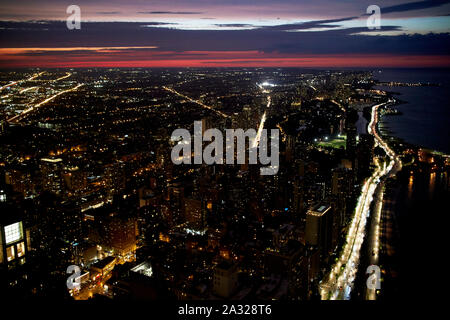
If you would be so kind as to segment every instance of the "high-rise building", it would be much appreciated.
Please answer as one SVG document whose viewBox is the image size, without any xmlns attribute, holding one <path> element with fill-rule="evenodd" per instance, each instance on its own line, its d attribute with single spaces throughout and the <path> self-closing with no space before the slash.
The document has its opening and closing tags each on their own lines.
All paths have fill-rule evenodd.
<svg viewBox="0 0 450 320">
<path fill-rule="evenodd" d="M 5 183 L 12 186 L 13 191 L 21 193 L 25 196 L 29 193 L 34 189 L 32 180 L 30 172 L 25 172 L 21 170 L 11 169 L 5 172 Z"/>
<path fill-rule="evenodd" d="M 2 115 L 2 119 L 0 119 L 0 136 L 2 136 L 6 134 L 8 129 L 8 123 L 4 117 Z"/>
<path fill-rule="evenodd" d="M 319 203 L 311 208 L 307 213 L 306 222 L 306 245 L 313 246 L 318 248 L 320 252 L 322 257 L 322 261 L 324 261 L 328 255 L 331 249 L 332 231 L 332 221 L 333 217 L 332 213 L 332 207 L 327 203 Z"/>
<path fill-rule="evenodd" d="M 353 188 L 353 174 L 351 169 L 345 168 L 339 168 L 333 170 L 332 177 L 331 190 L 331 194 L 334 204 L 336 220 L 340 227 L 344 225 L 348 219 L 350 214 L 352 211 L 351 206 L 354 195 Z"/>
<path fill-rule="evenodd" d="M 169 226 L 173 226 L 178 225 L 185 222 L 185 216 L 184 211 L 185 213 L 184 204 L 185 199 L 184 196 L 184 188 L 177 183 L 175 183 L 168 187 L 168 194 L 167 196 L 168 200 L 168 204 L 167 209 L 163 210 L 163 214 Z"/>
<path fill-rule="evenodd" d="M 81 193 L 82 191 L 86 189 L 87 185 L 87 173 L 81 170 L 77 167 L 66 167 L 63 171 L 63 177 L 67 190 L 72 193 L 77 194 Z"/>
<path fill-rule="evenodd" d="M 299 242 L 295 240 L 290 240 L 278 248 L 272 249 L 266 249 L 264 253 L 264 272 L 266 276 L 275 275 L 284 275 L 288 281 L 288 293 L 290 298 L 295 299 L 303 298 L 306 294 L 307 268 L 307 261 L 304 254 L 305 252 L 304 246 Z"/>
<path fill-rule="evenodd" d="M 44 190 L 52 192 L 59 195 L 63 193 L 63 183 L 62 174 L 63 160 L 60 158 L 42 158 L 40 164 L 40 168 L 42 180 L 42 187 Z"/>
<path fill-rule="evenodd" d="M 356 149 L 357 143 L 356 138 L 357 134 L 357 130 L 354 124 L 351 124 L 346 126 L 346 153 L 348 158 L 353 161 L 356 155 Z"/>
<path fill-rule="evenodd" d="M 213 293 L 223 298 L 230 298 L 232 294 L 236 291 L 238 284 L 238 270 L 236 265 L 230 262 L 224 260 L 217 265 L 214 271 L 213 282 Z"/>
<path fill-rule="evenodd" d="M 189 228 L 199 231 L 204 229 L 205 225 L 205 209 L 203 206 L 203 201 L 197 199 L 187 198 L 185 200 L 185 215 L 187 224 Z"/>
<path fill-rule="evenodd" d="M 132 218 L 125 219 L 125 218 L 114 217 L 105 221 L 105 232 L 103 241 L 104 246 L 113 250 L 114 254 L 124 257 L 135 252 L 136 248 L 137 224 L 136 219 Z"/>
<path fill-rule="evenodd" d="M 372 163 L 374 152 L 374 136 L 367 134 L 361 134 L 359 140 L 357 148 L 358 180 L 360 181 L 364 179 L 365 177 L 370 176 L 370 172 L 371 172 L 370 168 Z"/>
<path fill-rule="evenodd" d="M 13 205 L 7 201 L 5 194 L 3 192 L 4 197 L 0 203 L 0 210 L 2 213 L 0 216 L 0 265 L 5 265 L 7 269 L 14 268 L 14 266 L 24 264 L 27 255 L 31 248 L 30 230 L 26 229 L 25 224 L 19 213 Z"/>
<path fill-rule="evenodd" d="M 105 185 L 107 189 L 110 194 L 117 194 L 121 192 L 125 187 L 126 182 L 125 169 L 125 163 L 121 161 L 117 161 L 117 162 L 110 164 L 105 167 L 104 176 Z"/>
<path fill-rule="evenodd" d="M 300 176 L 296 176 L 294 180 L 293 187 L 293 204 L 294 214 L 298 217 L 303 217 L 304 219 L 304 192 L 303 190 L 304 178 Z"/>
</svg>

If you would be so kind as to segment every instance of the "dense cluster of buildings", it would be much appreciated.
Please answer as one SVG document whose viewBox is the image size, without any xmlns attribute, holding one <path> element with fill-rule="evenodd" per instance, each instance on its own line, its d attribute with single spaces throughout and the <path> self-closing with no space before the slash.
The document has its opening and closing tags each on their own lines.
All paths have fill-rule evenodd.
<svg viewBox="0 0 450 320">
<path fill-rule="evenodd" d="M 2 118 L 0 161 L 0 244 L 1 284 L 19 296 L 49 296 L 81 299 L 105 297 L 112 299 L 242 299 L 246 298 L 292 300 L 318 298 L 318 284 L 335 257 L 353 212 L 361 183 L 371 172 L 376 151 L 372 136 L 356 131 L 358 114 L 346 98 L 357 95 L 357 88 L 369 93 L 358 106 L 384 98 L 370 91 L 370 73 L 317 72 L 304 73 L 297 70 L 269 69 L 152 70 L 86 69 L 66 72 L 71 75 L 51 85 L 52 90 L 84 84 L 80 89 L 62 95 L 16 121 L 9 120 L 23 110 L 25 104 L 44 100 L 48 93 L 48 82 L 59 78 L 56 70 L 1 92 Z M 176 128 L 192 128 L 193 121 L 202 120 L 205 128 L 257 128 L 264 111 L 267 115 L 266 128 L 281 128 L 280 169 L 276 176 L 260 176 L 259 165 L 173 165 L 170 156 L 171 147 L 170 134 Z M 81 270 L 79 289 L 68 290 L 66 285 L 68 265 L 78 265 Z M 321 147 L 317 141 L 339 136 L 346 136 L 344 148 Z M 30 73 L 2 74 L 0 80 L 30 77 Z M 275 84 L 264 92 L 256 85 L 264 81 Z M 221 111 L 225 118 L 194 101 Z M 167 85 L 191 99 L 165 90 Z M 268 94 L 273 99 L 270 109 L 265 109 Z"/>
</svg>

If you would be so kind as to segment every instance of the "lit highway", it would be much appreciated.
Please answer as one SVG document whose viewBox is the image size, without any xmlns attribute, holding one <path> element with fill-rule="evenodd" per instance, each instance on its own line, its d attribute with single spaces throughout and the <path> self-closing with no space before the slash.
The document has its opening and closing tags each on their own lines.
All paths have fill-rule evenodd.
<svg viewBox="0 0 450 320">
<path fill-rule="evenodd" d="M 374 136 L 376 145 L 380 146 L 391 159 L 388 165 L 383 165 L 376 161 L 376 169 L 370 178 L 366 180 L 362 188 L 361 194 L 358 200 L 354 215 L 347 234 L 345 244 L 336 263 L 331 269 L 330 273 L 323 278 L 320 285 L 320 292 L 322 300 L 330 299 L 335 300 L 349 299 L 353 284 L 358 268 L 361 247 L 365 236 L 365 227 L 372 202 L 375 197 L 375 193 L 382 178 L 396 173 L 401 167 L 401 162 L 397 156 L 380 137 L 376 129 L 378 121 L 378 108 L 385 104 L 379 104 L 372 107 L 372 111 L 371 120 L 368 126 L 368 132 Z M 373 240 L 377 246 L 378 238 Z M 378 206 L 378 210 L 381 210 L 381 206 Z"/>
<path fill-rule="evenodd" d="M 257 133 L 256 137 L 252 144 L 252 147 L 255 148 L 258 146 L 259 142 L 261 137 L 262 131 L 264 128 L 264 124 L 266 120 L 266 113 L 271 104 L 271 97 L 269 96 L 268 95 L 267 100 L 266 110 L 263 114 L 261 118 Z"/>
<path fill-rule="evenodd" d="M 22 82 L 34 80 L 36 78 L 45 73 L 45 71 L 34 75 L 29 78 L 23 80 L 15 81 L 1 87 L 0 86 L 0 90 L 2 90 L 9 87 L 17 84 Z"/>
<path fill-rule="evenodd" d="M 383 200 L 383 191 L 382 189 L 385 182 L 381 182 L 377 192 L 376 202 L 374 208 L 374 215 L 372 221 L 370 236 L 368 240 L 368 249 L 370 256 L 370 265 L 379 265 L 379 245 L 380 247 L 379 232 L 381 219 L 381 215 Z M 376 300 L 376 289 L 372 289 L 366 288 L 366 300 Z"/>
<path fill-rule="evenodd" d="M 33 90 L 38 88 L 40 87 L 35 86 L 33 87 L 29 87 L 21 90 L 19 93 L 20 94 Z"/>
<path fill-rule="evenodd" d="M 204 108 L 215 112 L 221 116 L 225 118 L 228 118 L 229 116 L 222 112 L 210 106 L 206 105 L 200 101 L 198 100 L 196 100 L 184 95 L 173 89 L 165 86 L 163 86 L 164 89 L 183 98 Z"/>
<path fill-rule="evenodd" d="M 79 88 L 85 84 L 80 84 L 70 89 L 64 90 L 57 93 L 50 97 L 31 107 L 25 110 L 19 114 L 15 116 L 8 119 L 7 121 L 10 122 L 17 122 L 27 115 L 29 113 L 33 111 L 51 101 L 57 97 L 65 93 L 77 90 Z"/>
<path fill-rule="evenodd" d="M 344 106 L 335 100 L 331 100 L 331 102 L 332 102 L 338 106 L 343 112 L 346 112 L 346 110 Z"/>
<path fill-rule="evenodd" d="M 368 242 L 369 248 L 369 252 L 373 252 L 369 263 L 373 265 L 378 265 L 379 261 L 380 235 L 381 211 L 382 211 L 383 193 L 384 181 L 382 181 L 379 186 L 381 186 L 377 189 L 376 202 L 374 208 L 374 215 L 371 228 L 371 237 Z M 392 176 L 401 170 L 402 164 L 400 160 L 388 146 L 380 137 L 376 128 L 376 124 L 378 121 L 378 112 L 372 112 L 372 120 L 370 125 L 369 123 L 369 133 L 374 135 L 378 145 L 380 145 L 388 155 L 390 159 L 389 167 L 391 165 L 391 170 L 389 171 L 388 176 Z M 367 288 L 366 293 L 366 300 L 376 300 L 376 290 Z"/>
<path fill-rule="evenodd" d="M 72 74 L 70 72 L 66 72 L 66 75 L 63 76 L 52 81 L 54 81 L 54 82 L 62 80 L 67 78 L 71 76 Z"/>
</svg>

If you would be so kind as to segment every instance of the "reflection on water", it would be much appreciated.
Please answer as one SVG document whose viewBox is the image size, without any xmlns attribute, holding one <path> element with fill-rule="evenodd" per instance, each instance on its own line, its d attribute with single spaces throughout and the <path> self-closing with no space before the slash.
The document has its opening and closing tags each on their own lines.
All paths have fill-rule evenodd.
<svg viewBox="0 0 450 320">
<path fill-rule="evenodd" d="M 429 193 L 430 199 L 433 199 L 434 190 L 435 188 L 436 178 L 436 174 L 437 173 L 433 172 L 430 174 L 429 187 Z"/>
<path fill-rule="evenodd" d="M 412 171 L 411 171 L 408 184 L 408 191 L 407 196 L 408 200 L 411 200 L 412 198 L 413 187 L 414 181 L 414 175 Z"/>
</svg>

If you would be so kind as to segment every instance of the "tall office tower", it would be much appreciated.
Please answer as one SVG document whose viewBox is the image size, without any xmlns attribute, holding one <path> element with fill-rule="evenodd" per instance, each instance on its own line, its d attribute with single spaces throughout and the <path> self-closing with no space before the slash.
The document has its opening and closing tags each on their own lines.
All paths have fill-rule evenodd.
<svg viewBox="0 0 450 320">
<path fill-rule="evenodd" d="M 304 181 L 303 177 L 298 176 L 294 178 L 293 189 L 293 202 L 294 214 L 298 217 L 304 218 L 304 189 L 303 187 Z"/>
<path fill-rule="evenodd" d="M 325 203 L 319 203 L 311 208 L 307 213 L 306 222 L 306 244 L 309 246 L 318 247 L 321 257 L 321 262 L 323 262 L 327 259 L 328 255 L 332 248 L 331 246 L 332 234 L 332 223 L 333 215 L 332 208 L 329 204 Z"/>
<path fill-rule="evenodd" d="M 361 134 L 357 148 L 357 152 L 358 174 L 358 180 L 360 181 L 366 177 L 370 176 L 370 171 L 371 173 L 370 167 L 372 163 L 374 152 L 374 139 L 372 135 L 366 134 Z"/>
<path fill-rule="evenodd" d="M 63 160 L 60 158 L 42 158 L 40 164 L 40 168 L 42 180 L 42 187 L 43 189 L 54 193 L 58 195 L 63 194 L 63 185 L 62 174 Z"/>
<path fill-rule="evenodd" d="M 0 122 L 0 136 L 6 135 L 8 128 L 8 122 L 7 122 L 5 117 L 4 116 L 0 116 L 1 117 Z"/>
<path fill-rule="evenodd" d="M 230 298 L 237 288 L 238 282 L 237 275 L 238 277 L 238 270 L 237 265 L 227 261 L 223 261 L 217 265 L 214 271 L 213 280 L 213 292 L 217 295 L 224 298 Z"/>
<path fill-rule="evenodd" d="M 104 173 L 104 180 L 106 188 L 110 194 L 117 194 L 121 192 L 125 187 L 126 183 L 125 168 L 125 163 L 121 161 L 116 162 L 105 166 Z"/>
<path fill-rule="evenodd" d="M 168 208 L 163 213 L 165 219 L 170 227 L 178 225 L 185 222 L 185 217 L 184 210 L 185 206 L 184 189 L 179 183 L 174 183 L 168 187 L 168 193 L 167 197 L 168 203 Z"/>
<path fill-rule="evenodd" d="M 34 192 L 34 188 L 30 172 L 25 172 L 21 170 L 12 169 L 5 172 L 5 183 L 11 186 L 13 191 L 21 193 L 25 196 L 30 193 Z"/>
<path fill-rule="evenodd" d="M 356 140 L 357 132 L 356 128 L 354 124 L 347 124 L 346 131 L 346 151 L 347 157 L 351 160 L 355 159 L 356 153 L 356 148 L 357 144 Z"/>
<path fill-rule="evenodd" d="M 247 105 L 243 107 L 242 111 L 239 116 L 240 122 L 239 121 L 240 125 L 237 127 L 240 128 L 246 129 L 254 127 L 253 126 L 252 113 L 252 108 L 249 106 Z"/>
<path fill-rule="evenodd" d="M 22 265 L 25 261 L 25 257 L 28 250 L 27 243 L 23 227 L 23 222 L 21 221 L 11 222 L 13 221 L 6 222 L 3 218 L 0 224 L 0 244 L 1 248 L 0 255 L 0 264 L 5 264 L 11 266 L 17 263 Z"/>
<path fill-rule="evenodd" d="M 205 209 L 203 205 L 203 201 L 197 199 L 189 198 L 185 198 L 185 215 L 187 224 L 189 228 L 198 231 L 202 231 L 205 227 Z"/>
<path fill-rule="evenodd" d="M 287 135 L 286 142 L 285 140 L 286 147 L 285 156 L 288 163 L 292 162 L 294 160 L 295 146 L 296 141 L 296 137 L 292 135 Z"/>
<path fill-rule="evenodd" d="M 337 219 L 339 226 L 340 227 L 344 226 L 349 217 L 352 210 L 351 205 L 354 197 L 353 176 L 352 170 L 347 168 L 339 168 L 333 170 L 332 178 L 331 193 L 333 200 L 334 200 L 335 216 Z"/>
<path fill-rule="evenodd" d="M 136 248 L 137 226 L 137 222 L 135 218 L 126 218 L 114 217 L 110 219 L 107 219 L 104 223 L 104 237 L 103 241 L 104 246 L 113 250 L 115 255 L 124 257 L 135 252 Z"/>
<path fill-rule="evenodd" d="M 307 260 L 305 256 L 305 248 L 300 242 L 291 239 L 278 248 L 276 249 L 266 249 L 264 253 L 264 270 L 265 276 L 269 278 L 272 275 L 283 275 L 288 282 L 288 292 L 289 298 L 296 300 L 306 297 L 307 265 Z"/>
<path fill-rule="evenodd" d="M 20 213 L 17 211 L 17 207 L 13 204 L 8 202 L 7 195 L 3 192 L 1 192 L 2 197 L 0 203 L 0 210 L 3 214 L 0 214 L 0 266 L 7 267 L 4 269 L 10 269 L 20 265 L 24 264 L 28 253 L 31 249 L 30 230 L 26 229 L 25 225 Z"/>
<path fill-rule="evenodd" d="M 87 173 L 81 170 L 77 167 L 65 167 L 63 171 L 63 175 L 64 181 L 68 191 L 74 194 L 79 194 L 86 189 L 87 185 Z"/>
<path fill-rule="evenodd" d="M 81 211 L 76 201 L 66 201 L 61 205 L 61 209 L 56 214 L 56 216 L 51 216 L 48 218 L 52 219 L 53 228 L 56 232 L 57 229 L 60 233 L 59 237 L 67 242 L 72 243 L 76 243 L 81 241 L 82 237 L 82 220 L 83 220 Z"/>
</svg>

